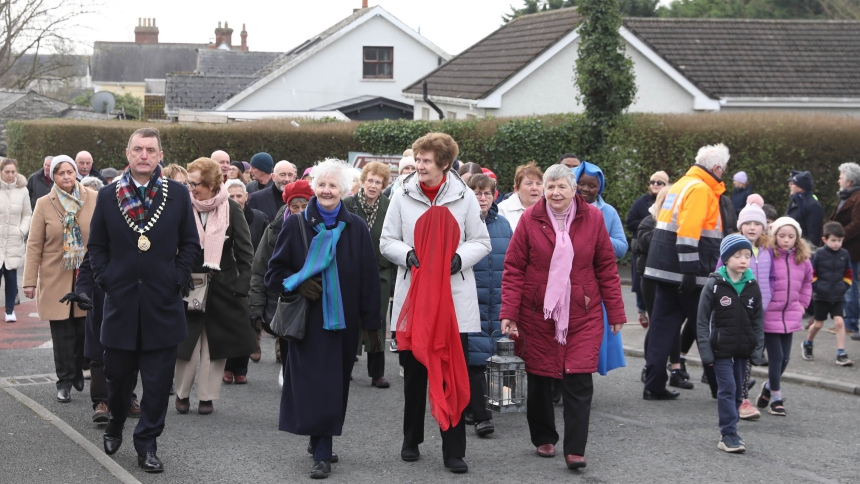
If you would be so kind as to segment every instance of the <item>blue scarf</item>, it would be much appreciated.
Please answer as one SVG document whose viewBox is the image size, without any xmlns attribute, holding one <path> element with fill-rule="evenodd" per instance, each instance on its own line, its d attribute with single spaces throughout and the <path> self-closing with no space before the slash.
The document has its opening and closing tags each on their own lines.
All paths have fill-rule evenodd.
<svg viewBox="0 0 860 484">
<path fill-rule="evenodd" d="M 323 221 L 312 228 L 319 234 L 314 237 L 309 245 L 307 258 L 301 270 L 283 281 L 283 286 L 289 292 L 294 291 L 299 285 L 316 275 L 322 273 L 324 323 L 323 328 L 331 331 L 345 329 L 345 320 L 340 286 L 336 260 L 336 246 L 346 224 L 342 220 L 332 229 L 328 229 Z M 307 221 L 307 210 L 302 215 Z M 326 215 L 322 213 L 324 220 Z"/>
</svg>

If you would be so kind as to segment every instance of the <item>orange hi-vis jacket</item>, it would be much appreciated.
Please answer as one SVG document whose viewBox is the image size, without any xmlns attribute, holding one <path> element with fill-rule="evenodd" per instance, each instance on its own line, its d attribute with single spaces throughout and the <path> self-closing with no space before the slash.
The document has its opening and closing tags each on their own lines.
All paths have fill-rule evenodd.
<svg viewBox="0 0 860 484">
<path fill-rule="evenodd" d="M 649 251 L 644 277 L 670 283 L 680 283 L 685 273 L 695 273 L 697 277 L 697 285 L 704 286 L 710 273 L 714 270 L 719 258 L 719 249 L 722 237 L 722 227 L 720 211 L 720 196 L 725 192 L 725 184 L 700 165 L 693 165 L 684 176 L 672 185 L 659 212 Z"/>
</svg>

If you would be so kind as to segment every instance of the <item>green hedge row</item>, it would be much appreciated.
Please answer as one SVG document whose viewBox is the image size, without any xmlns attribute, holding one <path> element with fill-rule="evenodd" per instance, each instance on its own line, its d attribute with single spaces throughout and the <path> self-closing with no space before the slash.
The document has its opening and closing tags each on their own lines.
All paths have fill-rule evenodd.
<svg viewBox="0 0 860 484">
<path fill-rule="evenodd" d="M 817 196 L 828 213 L 835 206 L 839 163 L 860 159 L 860 119 L 835 115 L 767 113 L 723 113 L 684 115 L 627 115 L 610 136 L 606 152 L 598 154 L 578 153 L 602 166 L 607 176 L 606 200 L 624 217 L 633 201 L 644 193 L 651 173 L 664 169 L 674 181 L 690 167 L 700 146 L 722 142 L 729 146 L 732 156 L 727 172 L 747 171 L 755 190 L 782 213 L 788 201 L 787 177 L 790 169 L 812 171 Z M 503 190 L 510 190 L 516 166 L 535 159 L 542 168 L 553 164 L 562 152 L 578 152 L 577 144 L 584 122 L 581 115 L 552 115 L 529 118 L 468 120 L 464 121 L 388 121 L 357 123 L 306 123 L 297 128 L 287 120 L 250 122 L 216 126 L 188 125 L 157 125 L 163 135 L 165 161 L 186 164 L 219 148 L 228 151 L 234 159 L 249 159 L 254 152 L 267 151 L 276 159 L 289 159 L 303 169 L 328 156 L 345 158 L 350 150 L 392 155 L 409 148 L 415 139 L 431 131 L 445 131 L 459 142 L 462 161 L 474 161 L 497 172 Z M 84 149 L 92 152 L 99 166 L 123 166 L 124 150 L 130 133 L 143 123 L 61 121 L 9 122 L 8 129 L 10 155 L 22 161 L 28 173 L 39 168 L 44 154 L 73 154 Z M 727 193 L 731 193 L 731 180 L 727 177 Z"/>
</svg>

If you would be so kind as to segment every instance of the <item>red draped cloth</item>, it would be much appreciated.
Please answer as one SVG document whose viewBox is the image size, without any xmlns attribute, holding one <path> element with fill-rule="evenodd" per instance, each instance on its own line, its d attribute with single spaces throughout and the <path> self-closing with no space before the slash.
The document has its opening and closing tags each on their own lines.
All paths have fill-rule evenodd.
<svg viewBox="0 0 860 484">
<path fill-rule="evenodd" d="M 411 284 L 397 323 L 397 341 L 399 350 L 411 350 L 416 359 L 428 369 L 430 407 L 432 415 L 443 431 L 457 425 L 470 399 L 469 378 L 452 295 L 450 266 L 460 240 L 459 223 L 445 206 L 433 206 L 417 220 L 414 234 L 415 250 L 421 268 L 413 268 Z"/>
</svg>

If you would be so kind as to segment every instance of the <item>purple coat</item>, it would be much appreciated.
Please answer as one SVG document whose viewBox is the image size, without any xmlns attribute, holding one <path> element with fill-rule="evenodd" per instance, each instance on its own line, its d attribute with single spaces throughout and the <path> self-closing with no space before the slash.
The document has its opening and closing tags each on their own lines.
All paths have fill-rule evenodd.
<svg viewBox="0 0 860 484">
<path fill-rule="evenodd" d="M 770 283 L 770 276 L 772 268 L 773 255 L 770 249 L 760 249 L 758 257 L 754 255 L 751 258 L 750 267 L 761 291 L 762 297 L 762 306 L 763 310 L 767 310 L 772 297 L 772 289 Z M 718 269 L 724 265 L 720 258 L 715 269 Z"/>
<path fill-rule="evenodd" d="M 764 333 L 792 333 L 803 328 L 801 322 L 806 308 L 811 303 L 813 271 L 810 260 L 797 264 L 794 258 L 795 249 L 788 251 L 774 247 L 772 251 L 773 259 L 770 283 L 772 298 L 764 314 Z"/>
</svg>

